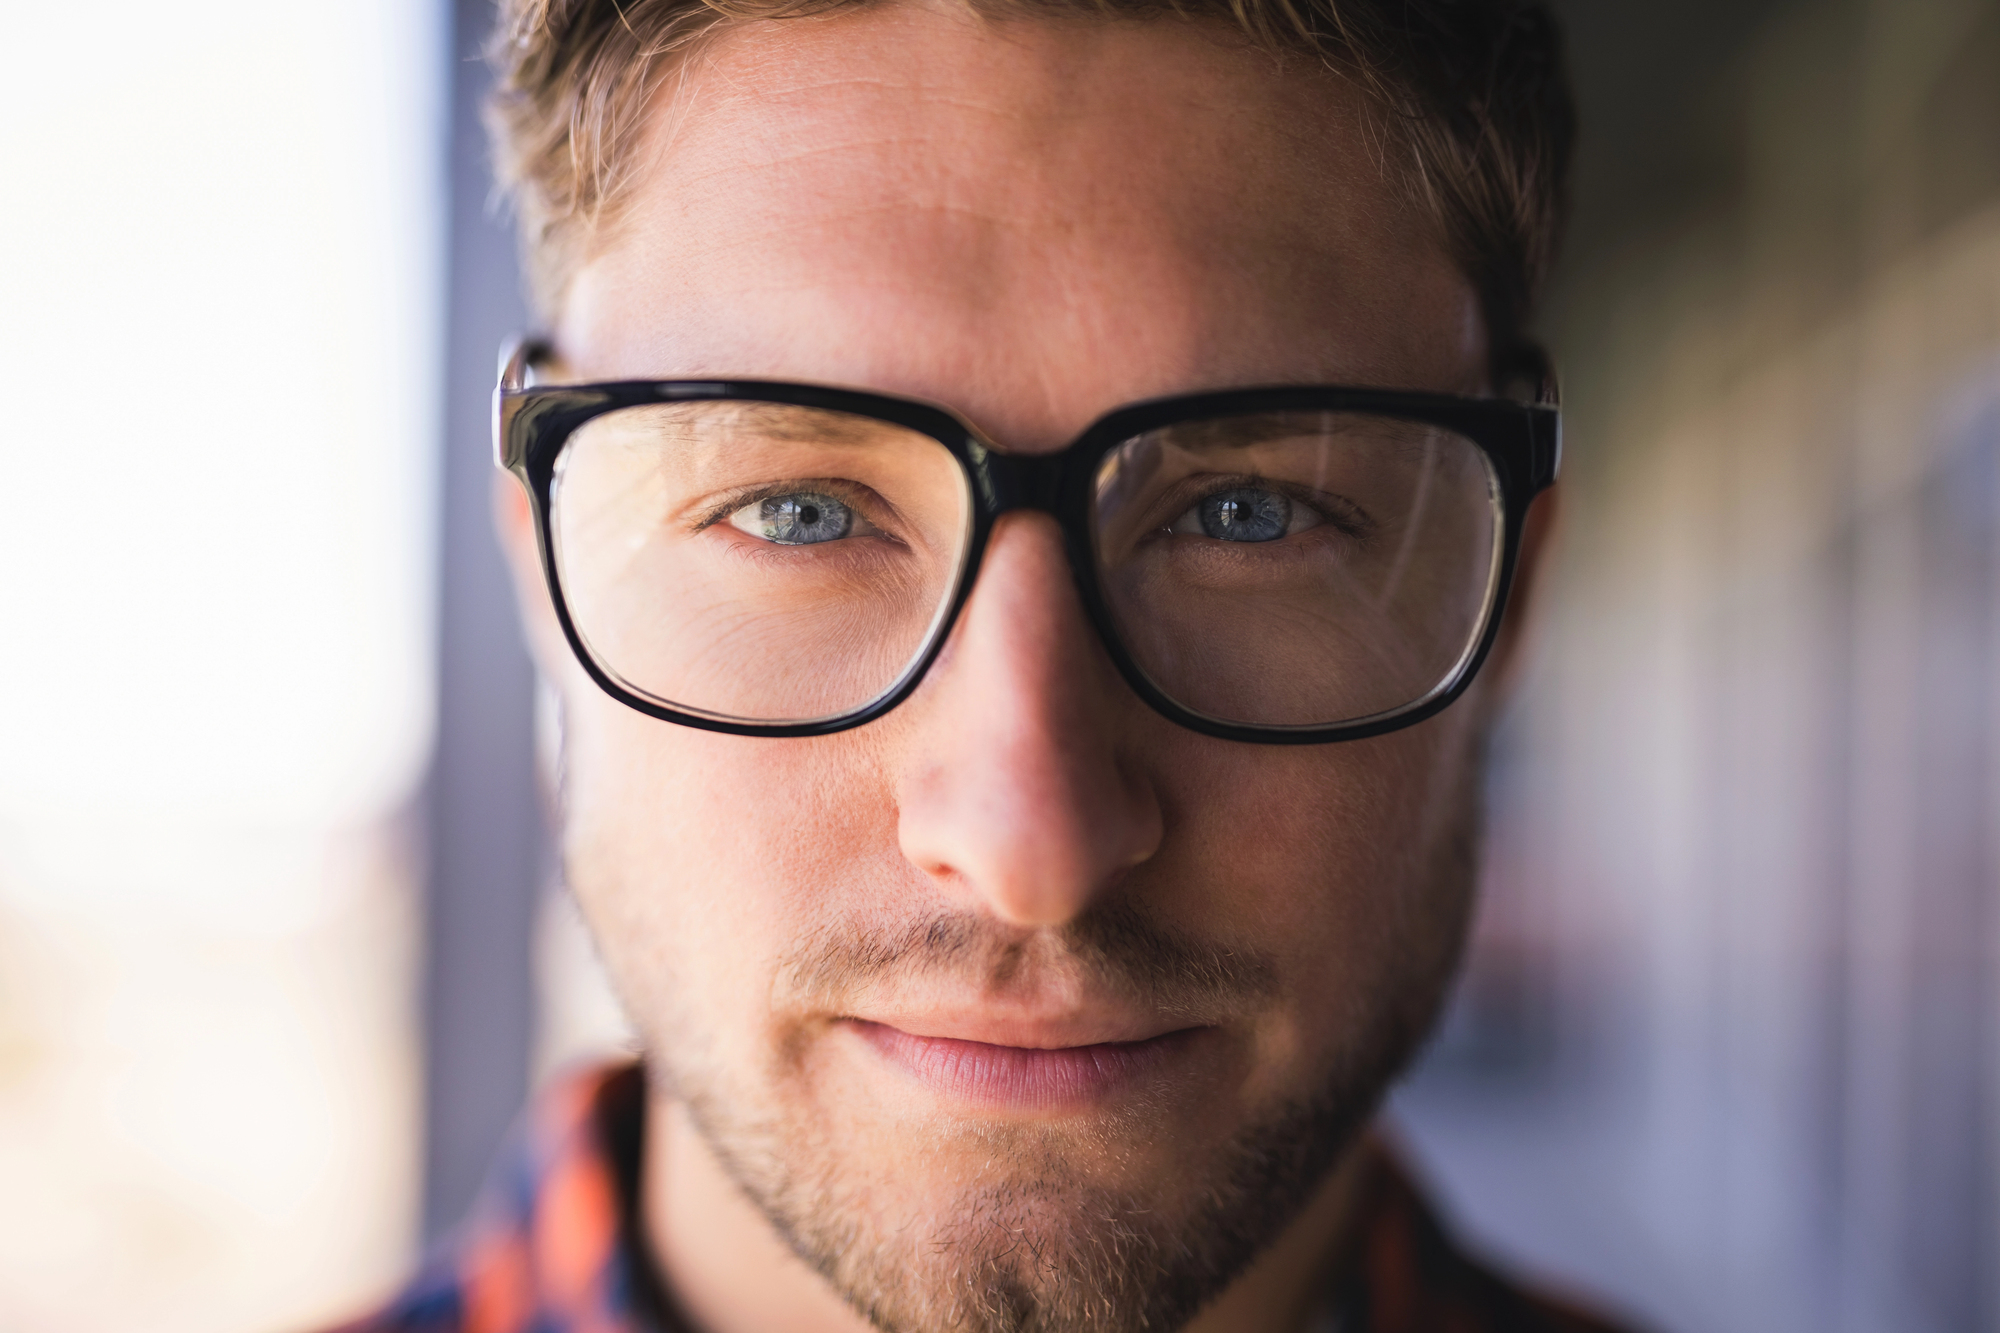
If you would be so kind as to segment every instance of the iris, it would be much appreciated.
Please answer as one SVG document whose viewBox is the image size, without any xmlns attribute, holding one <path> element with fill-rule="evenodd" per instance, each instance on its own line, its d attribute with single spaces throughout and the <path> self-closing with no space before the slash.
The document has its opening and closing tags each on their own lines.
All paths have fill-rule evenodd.
<svg viewBox="0 0 2000 1333">
<path fill-rule="evenodd" d="M 815 544 L 847 536 L 853 525 L 853 511 L 840 501 L 822 493 L 802 492 L 767 498 L 759 504 L 756 525 L 759 535 L 777 544 L 794 545 Z"/>
<path fill-rule="evenodd" d="M 1267 542 L 1286 536 L 1291 520 L 1291 501 L 1282 494 L 1268 490 L 1244 487 L 1218 492 L 1203 499 L 1197 507 L 1200 524 L 1205 535 L 1219 540 L 1245 542 Z"/>
</svg>

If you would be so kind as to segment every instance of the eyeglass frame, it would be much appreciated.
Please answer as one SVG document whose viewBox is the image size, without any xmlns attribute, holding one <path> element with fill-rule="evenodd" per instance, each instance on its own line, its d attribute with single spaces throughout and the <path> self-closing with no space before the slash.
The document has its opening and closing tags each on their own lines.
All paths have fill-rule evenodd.
<svg viewBox="0 0 2000 1333">
<path fill-rule="evenodd" d="M 1145 400 L 1109 410 L 1058 451 L 1033 455 L 1007 454 L 961 415 L 943 405 L 865 390 L 789 381 L 702 378 L 532 385 L 529 376 L 553 349 L 540 339 L 523 336 L 504 348 L 492 406 L 495 466 L 519 479 L 530 501 L 539 557 L 559 625 L 574 655 L 594 682 L 616 700 L 657 719 L 713 732 L 768 738 L 824 736 L 859 727 L 886 715 L 915 692 L 948 639 L 978 578 L 993 525 L 1005 514 L 1022 509 L 1049 514 L 1060 527 L 1073 582 L 1097 637 L 1128 686 L 1164 718 L 1204 735 L 1258 744 L 1324 744 L 1381 735 L 1426 721 L 1457 700 L 1476 677 L 1497 639 L 1517 569 L 1528 507 L 1556 479 L 1561 463 L 1561 421 L 1554 376 L 1541 349 L 1528 346 L 1518 355 L 1535 402 L 1341 385 L 1267 385 L 1204 391 Z M 932 438 L 949 452 L 970 486 L 971 530 L 947 609 L 921 650 L 889 689 L 859 710 L 823 719 L 761 723 L 693 714 L 640 695 L 617 681 L 590 653 L 570 614 L 555 556 L 553 483 L 557 461 L 575 430 L 605 413 L 659 403 L 732 399 L 826 410 L 888 422 Z M 1403 707 L 1330 726 L 1244 724 L 1211 717 L 1178 703 L 1158 688 L 1125 647 L 1099 583 L 1089 517 L 1098 467 L 1105 454 L 1141 435 L 1189 420 L 1294 411 L 1367 413 L 1442 427 L 1470 440 L 1488 459 L 1501 488 L 1501 560 L 1497 584 L 1477 645 L 1449 680 Z"/>
</svg>

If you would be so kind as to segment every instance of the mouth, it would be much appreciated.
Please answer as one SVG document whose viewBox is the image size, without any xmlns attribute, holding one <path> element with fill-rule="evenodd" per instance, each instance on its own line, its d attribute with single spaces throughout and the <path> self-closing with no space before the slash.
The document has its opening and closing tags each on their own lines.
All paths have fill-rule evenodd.
<svg viewBox="0 0 2000 1333">
<path fill-rule="evenodd" d="M 866 1041 L 887 1063 L 947 1100 L 989 1109 L 1052 1112 L 1088 1110 L 1171 1075 L 1213 1029 L 1201 1026 L 1181 1028 L 1142 1039 L 1063 1046 L 1035 1047 L 1006 1045 L 942 1036 L 921 1035 L 875 1021 L 847 1017 L 840 1022 Z"/>
</svg>

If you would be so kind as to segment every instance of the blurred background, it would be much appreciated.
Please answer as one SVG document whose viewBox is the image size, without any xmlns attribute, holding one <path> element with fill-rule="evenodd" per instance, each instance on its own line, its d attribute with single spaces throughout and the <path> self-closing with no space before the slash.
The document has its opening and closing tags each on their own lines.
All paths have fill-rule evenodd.
<svg viewBox="0 0 2000 1333">
<path fill-rule="evenodd" d="M 627 1041 L 553 873 L 536 774 L 535 692 L 488 527 L 487 401 L 498 343 L 526 319 L 476 124 L 487 0 L 354 0 L 337 11 L 226 0 L 179 8 L 106 0 L 82 30 L 60 6 L 15 7 L 0 149 L 0 346 L 12 371 L 0 571 L 0 1328 L 32 1333 L 302 1330 L 377 1298 L 463 1207 L 528 1089 L 553 1066 Z M 1674 1333 L 2000 1330 L 2000 0 L 1563 0 L 1585 125 L 1572 241 L 1544 324 L 1566 373 L 1568 520 L 1532 666 L 1496 746 L 1488 892 L 1466 977 L 1438 1041 L 1392 1108 L 1401 1136 L 1467 1231 L 1496 1255 Z"/>
</svg>

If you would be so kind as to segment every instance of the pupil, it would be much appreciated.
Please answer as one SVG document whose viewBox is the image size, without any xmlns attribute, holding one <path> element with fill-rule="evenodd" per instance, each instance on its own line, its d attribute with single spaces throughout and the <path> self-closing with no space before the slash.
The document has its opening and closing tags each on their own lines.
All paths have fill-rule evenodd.
<svg viewBox="0 0 2000 1333">
<path fill-rule="evenodd" d="M 815 505 L 809 503 L 801 506 L 799 512 L 799 517 L 802 523 L 808 526 L 816 525 L 820 519 L 820 509 Z"/>
</svg>

